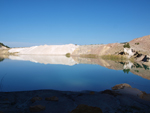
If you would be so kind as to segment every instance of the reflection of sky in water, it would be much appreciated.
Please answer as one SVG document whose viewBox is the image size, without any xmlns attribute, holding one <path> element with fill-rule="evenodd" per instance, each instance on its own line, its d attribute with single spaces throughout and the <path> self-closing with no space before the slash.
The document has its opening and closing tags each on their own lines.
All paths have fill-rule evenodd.
<svg viewBox="0 0 150 113">
<path fill-rule="evenodd" d="M 88 90 L 99 91 L 107 89 L 111 89 L 114 85 L 123 83 L 127 83 L 131 85 L 132 87 L 137 88 L 148 93 L 150 93 L 149 89 L 150 85 L 150 80 L 145 79 L 139 76 L 135 75 L 130 72 L 129 73 L 129 74 L 125 73 L 121 70 L 114 70 L 108 69 L 99 65 L 84 64 L 80 64 L 71 66 L 64 65 L 50 64 L 44 65 L 46 64 L 35 63 L 27 61 L 20 61 L 5 59 L 4 61 L 0 62 L 0 71 L 1 69 L 0 77 L 1 91 L 17 91 L 30 90 L 47 89 L 64 90 L 75 91 Z"/>
</svg>

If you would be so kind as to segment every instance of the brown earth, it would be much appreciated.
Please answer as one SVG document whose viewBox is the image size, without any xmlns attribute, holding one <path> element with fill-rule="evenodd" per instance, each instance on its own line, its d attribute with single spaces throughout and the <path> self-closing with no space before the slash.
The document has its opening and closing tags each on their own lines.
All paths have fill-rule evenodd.
<svg viewBox="0 0 150 113">
<path fill-rule="evenodd" d="M 106 55 L 115 54 L 120 52 L 123 51 L 123 44 L 115 43 L 111 43 L 113 44 L 101 45 L 86 45 L 80 46 L 71 54 L 77 56 L 84 54 L 95 54 L 99 56 Z"/>
<path fill-rule="evenodd" d="M 129 43 L 131 47 L 132 48 L 136 51 L 138 51 L 138 52 L 143 54 L 148 55 L 150 56 L 150 35 L 146 36 L 134 39 L 131 41 Z"/>
<path fill-rule="evenodd" d="M 0 55 L 9 54 L 8 50 L 10 49 L 4 49 L 0 48 Z"/>
<path fill-rule="evenodd" d="M 90 54 L 94 54 L 99 56 L 106 55 L 112 55 L 117 54 L 124 51 L 124 47 L 122 46 L 125 44 L 115 43 L 111 43 L 113 44 L 99 45 L 86 45 L 80 46 L 71 54 L 77 56 Z M 130 45 L 132 49 L 139 53 L 140 54 L 146 55 L 150 56 L 150 35 L 146 36 L 140 38 L 137 38 L 129 42 Z"/>
</svg>

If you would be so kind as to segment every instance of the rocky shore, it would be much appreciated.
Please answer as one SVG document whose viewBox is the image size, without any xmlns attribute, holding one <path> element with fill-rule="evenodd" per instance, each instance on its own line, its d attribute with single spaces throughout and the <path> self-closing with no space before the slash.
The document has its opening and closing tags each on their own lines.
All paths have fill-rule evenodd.
<svg viewBox="0 0 150 113">
<path fill-rule="evenodd" d="M 150 111 L 150 94 L 147 94 L 135 88 L 133 88 L 128 84 L 120 84 L 113 87 L 112 86 L 112 90 L 107 90 L 99 92 L 87 91 L 76 92 L 66 91 L 45 90 L 30 91 L 12 92 L 0 92 L 0 113 L 28 113 L 32 112 L 45 113 L 149 113 Z"/>
</svg>

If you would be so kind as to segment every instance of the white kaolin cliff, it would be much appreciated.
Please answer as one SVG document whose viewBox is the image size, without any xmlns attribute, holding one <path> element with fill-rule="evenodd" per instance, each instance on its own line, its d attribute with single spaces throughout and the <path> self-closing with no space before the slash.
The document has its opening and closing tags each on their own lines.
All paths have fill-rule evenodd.
<svg viewBox="0 0 150 113">
<path fill-rule="evenodd" d="M 64 54 L 69 53 L 71 54 L 77 47 L 78 49 L 78 45 L 70 44 L 66 44 L 68 45 L 49 45 L 35 46 L 31 47 L 19 48 L 11 48 L 9 51 L 9 53 L 13 53 L 24 54 L 32 55 L 33 54 L 37 55 L 35 54 L 42 55 L 66 55 Z"/>
</svg>

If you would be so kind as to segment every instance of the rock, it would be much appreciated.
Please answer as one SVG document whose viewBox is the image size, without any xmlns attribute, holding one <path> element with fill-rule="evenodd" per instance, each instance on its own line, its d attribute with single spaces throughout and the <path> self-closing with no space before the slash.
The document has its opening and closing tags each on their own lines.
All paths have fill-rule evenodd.
<svg viewBox="0 0 150 113">
<path fill-rule="evenodd" d="M 107 94 L 115 96 L 120 95 L 121 95 L 121 94 L 111 90 L 105 90 L 101 92 L 103 94 Z"/>
<path fill-rule="evenodd" d="M 0 111 L 0 113 L 5 113 L 1 111 Z"/>
<path fill-rule="evenodd" d="M 11 102 L 9 101 L 0 101 L 0 104 L 11 104 Z"/>
<path fill-rule="evenodd" d="M 132 87 L 128 84 L 124 83 L 125 84 L 121 84 L 115 85 L 116 86 L 112 87 L 112 90 L 123 89 L 125 88 L 123 87 L 130 87 L 130 88 Z"/>
<path fill-rule="evenodd" d="M 141 99 L 145 100 L 150 101 L 150 94 L 145 93 L 147 92 L 142 92 L 142 94 L 140 96 Z"/>
<path fill-rule="evenodd" d="M 42 100 L 42 98 L 40 97 L 33 97 L 31 100 L 32 104 L 33 103 L 38 100 Z"/>
<path fill-rule="evenodd" d="M 129 55 L 130 58 L 132 56 L 136 53 L 132 51 L 134 50 L 130 48 L 124 48 L 124 53 Z"/>
<path fill-rule="evenodd" d="M 54 96 L 50 97 L 45 98 L 46 101 L 58 101 L 60 99 L 58 97 Z"/>
<path fill-rule="evenodd" d="M 91 96 L 92 95 L 96 93 L 93 91 L 90 92 Z"/>
<path fill-rule="evenodd" d="M 145 55 L 141 55 L 141 56 L 136 58 L 136 61 L 142 61 L 145 57 Z"/>
<path fill-rule="evenodd" d="M 96 107 L 89 106 L 87 105 L 82 104 L 80 105 L 79 105 L 72 111 L 69 113 L 102 113 L 102 110 L 100 108 Z"/>
<path fill-rule="evenodd" d="M 45 110 L 45 106 L 40 105 L 36 105 L 34 106 L 30 106 L 30 108 L 29 108 L 31 112 L 39 112 Z"/>
</svg>

